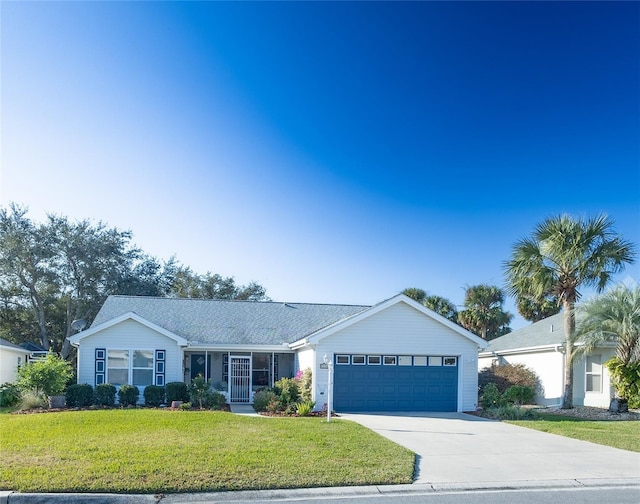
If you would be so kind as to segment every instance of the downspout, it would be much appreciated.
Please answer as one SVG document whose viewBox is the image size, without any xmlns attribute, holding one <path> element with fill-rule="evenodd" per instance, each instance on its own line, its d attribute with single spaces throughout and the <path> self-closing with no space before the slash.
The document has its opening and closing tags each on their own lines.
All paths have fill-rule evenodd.
<svg viewBox="0 0 640 504">
<path fill-rule="evenodd" d="M 559 404 L 553 405 L 555 407 L 561 407 L 563 402 L 565 383 L 565 367 L 566 363 L 565 352 L 563 351 L 564 345 L 562 344 L 557 344 L 554 348 L 555 352 L 562 354 L 561 378 L 561 389 L 562 393 Z"/>
</svg>

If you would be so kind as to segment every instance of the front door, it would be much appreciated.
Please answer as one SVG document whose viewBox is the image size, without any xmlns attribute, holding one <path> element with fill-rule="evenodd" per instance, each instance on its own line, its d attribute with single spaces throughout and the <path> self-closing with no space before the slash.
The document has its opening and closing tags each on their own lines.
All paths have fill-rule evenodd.
<svg viewBox="0 0 640 504">
<path fill-rule="evenodd" d="M 192 381 L 195 378 L 200 374 L 207 380 L 211 377 L 211 355 L 207 354 L 205 359 L 205 354 L 203 353 L 201 354 L 191 354 L 191 358 L 190 377 Z"/>
<path fill-rule="evenodd" d="M 235 403 L 250 403 L 251 379 L 251 358 L 248 356 L 231 356 L 230 368 L 230 392 L 231 398 L 230 402 Z"/>
</svg>

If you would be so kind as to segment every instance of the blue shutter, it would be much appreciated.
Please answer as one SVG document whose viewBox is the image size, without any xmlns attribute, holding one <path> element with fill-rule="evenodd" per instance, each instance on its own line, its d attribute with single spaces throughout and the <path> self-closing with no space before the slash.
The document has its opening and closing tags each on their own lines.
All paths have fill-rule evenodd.
<svg viewBox="0 0 640 504">
<path fill-rule="evenodd" d="M 166 350 L 155 350 L 155 385 L 160 386 L 165 386 L 166 361 Z"/>
<path fill-rule="evenodd" d="M 106 349 L 102 348 L 95 348 L 95 373 L 94 380 L 96 386 L 100 384 L 105 383 L 106 369 Z"/>
</svg>

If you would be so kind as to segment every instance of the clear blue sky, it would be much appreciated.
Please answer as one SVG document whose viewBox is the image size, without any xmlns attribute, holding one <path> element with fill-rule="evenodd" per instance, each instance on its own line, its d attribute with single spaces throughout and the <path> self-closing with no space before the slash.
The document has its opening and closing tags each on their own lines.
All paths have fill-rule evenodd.
<svg viewBox="0 0 640 504">
<path fill-rule="evenodd" d="M 1 154 L 0 205 L 13 201 L 29 206 L 32 218 L 41 219 L 48 212 L 97 220 L 134 232 L 135 242 L 146 251 L 165 260 L 172 255 L 199 272 L 211 271 L 261 283 L 275 301 L 375 303 L 413 285 L 463 304 L 465 286 L 480 283 L 503 285 L 502 262 L 508 259 L 513 243 L 546 217 L 562 213 L 584 217 L 607 212 L 625 237 L 640 244 L 640 4 L 636 2 L 423 2 L 396 3 L 2 2 L 1 8 Z M 618 278 L 640 278 L 638 263 Z"/>
</svg>

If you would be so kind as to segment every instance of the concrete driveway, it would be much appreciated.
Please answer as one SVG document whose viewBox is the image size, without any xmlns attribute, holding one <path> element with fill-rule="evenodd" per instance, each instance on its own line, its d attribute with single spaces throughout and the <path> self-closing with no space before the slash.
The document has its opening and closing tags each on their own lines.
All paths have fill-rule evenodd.
<svg viewBox="0 0 640 504">
<path fill-rule="evenodd" d="M 394 414 L 385 413 L 381 414 L 341 414 L 341 418 L 357 422 L 407 448 L 417 453 L 416 483 L 431 484 L 476 484 L 490 487 L 512 483 L 516 486 L 525 482 L 539 481 L 551 484 L 555 481 L 577 481 L 583 484 L 597 484 L 606 480 L 637 484 L 640 480 L 640 453 L 627 451 L 537 431 L 461 413 L 404 413 Z"/>
</svg>

